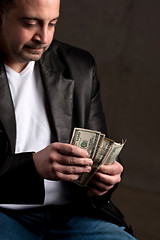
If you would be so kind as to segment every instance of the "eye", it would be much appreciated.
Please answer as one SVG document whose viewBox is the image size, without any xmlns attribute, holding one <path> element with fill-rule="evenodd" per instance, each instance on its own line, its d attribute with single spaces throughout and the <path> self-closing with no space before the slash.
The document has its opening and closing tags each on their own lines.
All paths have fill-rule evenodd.
<svg viewBox="0 0 160 240">
<path fill-rule="evenodd" d="M 24 18 L 26 19 L 22 19 L 22 23 L 24 26 L 25 27 L 29 28 L 34 27 L 37 23 L 38 22 L 34 19 L 28 19 Z"/>
<path fill-rule="evenodd" d="M 57 22 L 58 21 L 51 21 L 49 24 L 50 27 L 55 27 Z"/>
<path fill-rule="evenodd" d="M 26 21 L 25 24 L 27 26 L 32 26 L 36 25 L 36 21 Z"/>
</svg>

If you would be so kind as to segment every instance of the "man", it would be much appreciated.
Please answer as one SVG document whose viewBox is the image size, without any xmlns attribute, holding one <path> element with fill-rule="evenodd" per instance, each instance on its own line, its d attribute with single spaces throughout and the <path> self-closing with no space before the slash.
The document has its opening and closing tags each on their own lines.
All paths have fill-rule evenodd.
<svg viewBox="0 0 160 240">
<path fill-rule="evenodd" d="M 61 43 L 53 39 L 56 23 L 59 17 L 59 10 L 60 0 L 0 0 L 0 110 L 0 222 L 0 239 L 6 240 L 31 239 L 42 239 L 46 240 L 57 239 L 118 239 L 135 239 L 126 231 L 131 232 L 125 223 L 121 214 L 110 201 L 111 193 L 120 181 L 123 168 L 121 164 L 116 161 L 113 165 L 108 166 L 102 165 L 91 181 L 87 189 L 80 187 L 73 182 L 84 172 L 90 172 L 93 161 L 89 159 L 86 151 L 69 144 L 74 127 L 93 129 L 106 133 L 106 128 L 99 95 L 99 85 L 96 75 L 94 60 L 89 54 L 79 49 Z"/>
</svg>

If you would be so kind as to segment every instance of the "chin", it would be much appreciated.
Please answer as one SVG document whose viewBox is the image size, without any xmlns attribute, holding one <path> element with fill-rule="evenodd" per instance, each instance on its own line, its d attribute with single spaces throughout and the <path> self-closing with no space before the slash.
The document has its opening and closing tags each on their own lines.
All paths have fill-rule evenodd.
<svg viewBox="0 0 160 240">
<path fill-rule="evenodd" d="M 22 50 L 20 54 L 19 52 L 19 56 L 22 60 L 27 61 L 38 61 L 41 57 L 44 52 L 43 50 L 39 51 L 40 50 L 32 50 L 32 51 L 30 50 L 29 52 L 28 48 L 26 51 L 24 48 L 23 52 Z"/>
<path fill-rule="evenodd" d="M 41 58 L 42 54 L 33 54 L 27 55 L 29 54 L 25 55 L 22 55 L 24 56 L 20 59 L 24 62 L 35 61 L 37 61 Z"/>
</svg>

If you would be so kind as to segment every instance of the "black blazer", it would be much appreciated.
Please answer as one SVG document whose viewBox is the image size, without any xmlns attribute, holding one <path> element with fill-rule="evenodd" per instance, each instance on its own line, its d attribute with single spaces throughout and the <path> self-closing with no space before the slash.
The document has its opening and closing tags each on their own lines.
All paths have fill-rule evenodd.
<svg viewBox="0 0 160 240">
<path fill-rule="evenodd" d="M 39 62 L 42 79 L 46 98 L 46 102 L 53 139 L 55 141 L 69 143 L 74 127 L 78 127 L 98 130 L 107 134 L 106 129 L 105 121 L 100 98 L 99 83 L 96 74 L 96 67 L 93 57 L 87 52 L 54 40 L 48 50 L 44 53 Z M 37 173 L 34 166 L 32 156 L 32 152 L 26 153 L 15 154 L 16 126 L 14 108 L 8 83 L 2 59 L 0 65 L 0 203 L 23 204 L 42 204 L 44 200 L 44 182 Z M 88 198 L 88 200 L 94 208 L 100 210 L 104 216 L 120 225 L 126 225 L 123 221 L 123 217 L 119 211 L 109 202 L 112 191 L 108 192 L 105 196 L 98 198 Z M 85 191 L 80 189 L 76 184 L 70 183 L 71 187 L 78 188 L 85 196 Z M 3 59 L 2 53 L 0 58 Z"/>
</svg>

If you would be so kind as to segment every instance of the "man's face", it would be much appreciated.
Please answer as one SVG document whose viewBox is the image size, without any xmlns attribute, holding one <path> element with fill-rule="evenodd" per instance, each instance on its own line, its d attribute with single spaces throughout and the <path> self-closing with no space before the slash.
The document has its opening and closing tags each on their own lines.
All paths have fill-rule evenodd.
<svg viewBox="0 0 160 240">
<path fill-rule="evenodd" d="M 20 63 L 26 63 L 30 61 L 35 61 L 39 60 L 43 53 L 43 52 L 47 50 L 53 38 L 55 30 L 55 25 L 59 16 L 59 10 L 60 0 L 15 0 L 16 7 L 12 9 L 8 12 L 4 11 L 2 14 L 2 26 L 0 29 L 0 47 L 5 55 L 5 64 L 12 65 Z"/>
</svg>

